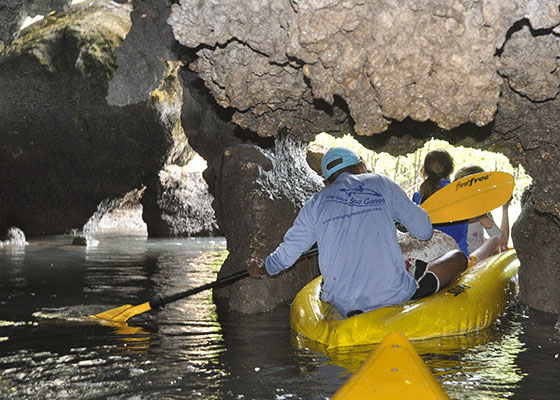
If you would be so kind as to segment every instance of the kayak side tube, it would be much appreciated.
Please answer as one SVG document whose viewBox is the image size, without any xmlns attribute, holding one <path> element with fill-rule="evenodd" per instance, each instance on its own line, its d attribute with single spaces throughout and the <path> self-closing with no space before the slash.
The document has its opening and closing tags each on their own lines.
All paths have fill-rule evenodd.
<svg viewBox="0 0 560 400">
<path fill-rule="evenodd" d="M 330 305 L 319 299 L 321 277 L 316 278 L 305 286 L 296 296 L 291 306 L 291 326 L 294 331 L 310 339 L 326 345 L 330 348 L 344 346 L 378 343 L 390 332 L 402 332 L 410 341 L 435 337 L 465 334 L 488 327 L 501 315 L 518 291 L 517 274 L 520 264 L 514 249 L 488 258 L 468 269 L 456 282 L 432 296 L 374 310 L 345 319 Z"/>
</svg>

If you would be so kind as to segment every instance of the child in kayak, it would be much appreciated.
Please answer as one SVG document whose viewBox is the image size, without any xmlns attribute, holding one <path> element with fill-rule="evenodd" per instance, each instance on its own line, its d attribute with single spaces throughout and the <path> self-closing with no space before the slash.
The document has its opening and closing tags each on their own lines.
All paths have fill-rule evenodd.
<svg viewBox="0 0 560 400">
<path fill-rule="evenodd" d="M 333 305 L 344 315 L 351 315 L 433 294 L 453 281 L 467 267 L 467 258 L 460 250 L 453 250 L 428 263 L 417 259 L 407 270 L 397 238 L 395 221 L 405 226 L 410 234 L 421 240 L 429 240 L 432 236 L 432 225 L 426 212 L 411 201 L 400 187 L 388 177 L 368 172 L 359 157 L 352 150 L 336 147 L 328 150 L 322 160 L 322 170 L 326 187 L 306 202 L 279 247 L 264 260 L 252 259 L 248 261 L 247 270 L 253 278 L 276 274 L 292 266 L 299 257 L 316 243 L 319 251 L 319 266 L 322 276 L 321 299 Z"/>
<path fill-rule="evenodd" d="M 497 250 L 508 250 L 509 230 L 509 223 L 508 208 L 511 200 L 502 206 L 502 213 L 501 228 L 496 225 L 490 213 L 474 218 L 468 221 L 468 228 L 467 239 L 468 249 L 471 254 L 482 246 L 486 242 L 491 241 L 492 253 Z M 466 164 L 457 170 L 454 177 L 454 181 L 466 176 L 482 172 L 485 172 L 483 168 L 477 165 L 471 164 Z M 489 237 L 485 240 L 485 230 Z"/>
<path fill-rule="evenodd" d="M 429 197 L 439 189 L 444 187 L 450 183 L 450 177 L 454 170 L 453 160 L 450 154 L 444 149 L 435 149 L 427 153 L 424 161 L 423 172 L 425 179 L 421 185 L 420 190 L 413 195 L 413 201 L 417 204 L 421 204 Z M 469 254 L 467 242 L 468 225 L 466 221 L 457 223 L 438 224 L 433 227 L 453 237 L 465 255 Z"/>
</svg>

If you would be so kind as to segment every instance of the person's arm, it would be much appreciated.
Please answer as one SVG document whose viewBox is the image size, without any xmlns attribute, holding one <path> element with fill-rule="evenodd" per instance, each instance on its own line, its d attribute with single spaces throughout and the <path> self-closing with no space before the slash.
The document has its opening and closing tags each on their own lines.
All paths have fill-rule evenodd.
<svg viewBox="0 0 560 400">
<path fill-rule="evenodd" d="M 501 249 L 503 250 L 507 249 L 507 246 L 509 238 L 509 223 L 508 212 L 509 202 L 502 206 L 502 214 L 501 229 L 496 225 L 490 213 L 483 216 L 476 218 L 482 225 L 488 234 L 489 238 L 495 237 L 499 240 L 499 244 Z"/>
<path fill-rule="evenodd" d="M 509 201 L 505 203 L 502 207 L 502 211 L 501 230 L 502 234 L 501 241 L 501 246 L 503 250 L 506 250 L 508 246 L 510 230 L 509 224 L 509 220 L 508 209 L 511 202 L 511 198 Z"/>
<path fill-rule="evenodd" d="M 311 248 L 315 244 L 316 240 L 312 211 L 311 200 L 301 209 L 291 228 L 287 231 L 281 244 L 266 258 L 265 263 L 266 270 L 268 274 L 273 275 L 278 273 L 292 266 L 303 253 Z"/>
<path fill-rule="evenodd" d="M 477 218 L 477 219 L 488 233 L 489 233 L 490 236 L 501 236 L 501 229 L 498 235 L 494 234 L 491 234 L 489 231 L 493 229 L 495 230 L 497 229 L 499 230 L 492 217 L 491 214 L 486 214 L 484 215 Z"/>
<path fill-rule="evenodd" d="M 300 211 L 294 222 L 293 226 L 287 231 L 281 244 L 264 261 L 260 258 L 253 257 L 248 260 L 246 269 L 251 277 L 258 278 L 276 274 L 290 267 L 300 257 L 302 253 L 310 249 L 316 241 L 314 232 L 314 228 L 310 200 Z"/>
</svg>

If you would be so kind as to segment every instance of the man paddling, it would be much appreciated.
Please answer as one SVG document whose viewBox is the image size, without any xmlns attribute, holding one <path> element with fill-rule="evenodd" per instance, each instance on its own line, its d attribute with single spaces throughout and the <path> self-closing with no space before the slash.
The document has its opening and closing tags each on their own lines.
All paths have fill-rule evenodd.
<svg viewBox="0 0 560 400">
<path fill-rule="evenodd" d="M 363 163 L 353 151 L 336 146 L 327 151 L 322 160 L 322 172 L 325 179 L 325 188 L 308 200 L 285 235 L 282 244 L 264 260 L 254 259 L 249 260 L 247 270 L 253 278 L 276 274 L 292 266 L 298 258 L 316 242 L 319 250 L 319 267 L 323 278 L 321 299 L 333 305 L 344 315 L 348 316 L 432 294 L 446 286 L 467 267 L 467 258 L 460 250 L 454 250 L 429 263 L 419 260 L 413 260 L 406 266 L 397 239 L 395 222 L 401 223 L 415 238 L 428 241 L 432 235 L 432 225 L 426 212 L 413 203 L 396 183 L 387 177 L 377 174 L 368 173 Z"/>
</svg>

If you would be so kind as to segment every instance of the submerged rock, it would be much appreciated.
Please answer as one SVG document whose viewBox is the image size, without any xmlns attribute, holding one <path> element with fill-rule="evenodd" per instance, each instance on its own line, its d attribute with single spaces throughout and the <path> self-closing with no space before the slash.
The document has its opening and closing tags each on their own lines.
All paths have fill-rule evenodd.
<svg viewBox="0 0 560 400">
<path fill-rule="evenodd" d="M 78 246 L 93 247 L 97 247 L 99 243 L 99 241 L 91 236 L 92 235 L 79 235 L 75 237 L 74 237 L 72 241 L 72 245 Z"/>
<path fill-rule="evenodd" d="M 20 229 L 16 227 L 12 227 L 7 230 L 4 240 L 0 240 L 0 248 L 5 247 L 23 247 L 28 245 L 24 232 Z"/>
</svg>

